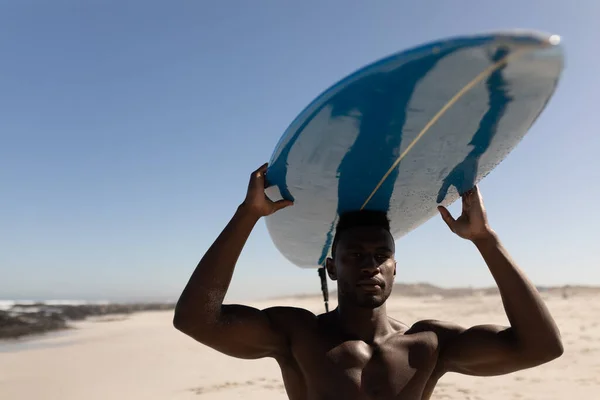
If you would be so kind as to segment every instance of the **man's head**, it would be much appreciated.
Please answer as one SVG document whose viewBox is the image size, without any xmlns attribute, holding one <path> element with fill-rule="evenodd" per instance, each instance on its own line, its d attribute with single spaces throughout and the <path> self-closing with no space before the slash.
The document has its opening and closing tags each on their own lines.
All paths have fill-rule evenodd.
<svg viewBox="0 0 600 400">
<path fill-rule="evenodd" d="M 327 259 L 327 270 L 331 279 L 337 281 L 339 302 L 348 302 L 357 307 L 375 308 L 383 305 L 391 293 L 396 270 L 395 253 L 395 244 L 391 234 L 389 221 L 385 213 L 376 211 L 360 210 L 345 213 L 341 215 L 337 225 L 332 247 L 332 257 Z"/>
</svg>

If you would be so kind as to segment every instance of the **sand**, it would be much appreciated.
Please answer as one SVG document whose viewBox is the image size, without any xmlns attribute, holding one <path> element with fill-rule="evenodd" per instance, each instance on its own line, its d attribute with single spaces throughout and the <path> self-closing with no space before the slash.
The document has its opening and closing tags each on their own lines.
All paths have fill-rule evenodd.
<svg viewBox="0 0 600 400">
<path fill-rule="evenodd" d="M 172 327 L 172 311 L 137 313 L 131 316 L 101 321 L 86 321 L 76 325 L 77 329 L 68 332 L 11 344 L 0 344 L 0 396 L 2 400 L 58 399 L 62 400 L 125 399 L 129 400 L 176 399 L 286 399 L 278 366 L 273 360 L 241 360 L 222 355 L 186 337 Z M 566 353 L 559 359 L 539 367 L 499 377 L 486 378 L 448 374 L 439 382 L 432 399 L 545 399 L 600 399 L 600 294 L 575 294 L 565 298 L 557 294 L 545 294 L 547 303 L 561 330 Z M 507 323 L 499 298 L 487 295 L 443 299 L 439 298 L 393 297 L 389 300 L 388 309 L 390 315 L 408 324 L 423 318 L 435 318 L 459 322 L 466 326 L 483 323 Z M 323 310 L 320 297 L 295 299 L 283 299 L 252 304 L 261 307 L 274 304 L 287 305 L 295 304 L 317 312 Z"/>
</svg>

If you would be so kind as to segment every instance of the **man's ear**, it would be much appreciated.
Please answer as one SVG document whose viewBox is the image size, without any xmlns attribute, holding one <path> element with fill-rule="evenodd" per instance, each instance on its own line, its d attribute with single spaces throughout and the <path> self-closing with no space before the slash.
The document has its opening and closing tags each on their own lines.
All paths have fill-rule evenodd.
<svg viewBox="0 0 600 400">
<path fill-rule="evenodd" d="M 396 276 L 397 263 L 398 262 L 394 261 L 394 270 L 393 275 Z"/>
<path fill-rule="evenodd" d="M 337 273 L 336 268 L 334 262 L 332 258 L 328 257 L 326 260 L 326 267 L 328 274 L 329 278 L 334 281 L 337 280 Z"/>
</svg>

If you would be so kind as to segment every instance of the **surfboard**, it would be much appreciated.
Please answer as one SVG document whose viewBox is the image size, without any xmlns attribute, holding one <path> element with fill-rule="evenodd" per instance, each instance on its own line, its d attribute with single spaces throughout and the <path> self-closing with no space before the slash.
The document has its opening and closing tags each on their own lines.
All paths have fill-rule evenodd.
<svg viewBox="0 0 600 400">
<path fill-rule="evenodd" d="M 339 214 L 349 210 L 372 209 L 388 212 L 393 237 L 397 240 L 437 214 L 437 204 L 449 205 L 470 189 L 498 165 L 521 141 L 553 95 L 563 69 L 564 57 L 559 37 L 537 32 L 499 32 L 490 34 L 450 38 L 423 45 L 388 56 L 364 67 L 328 88 L 306 107 L 288 127 L 277 144 L 269 162 L 266 193 L 274 201 L 282 198 L 294 200 L 295 204 L 266 218 L 267 229 L 277 249 L 294 265 L 304 268 L 319 268 L 329 254 Z"/>
</svg>

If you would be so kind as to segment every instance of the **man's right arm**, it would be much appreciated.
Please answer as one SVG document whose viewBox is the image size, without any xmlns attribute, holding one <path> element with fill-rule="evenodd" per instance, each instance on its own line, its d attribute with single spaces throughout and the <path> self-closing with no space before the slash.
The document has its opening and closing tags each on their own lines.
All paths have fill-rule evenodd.
<svg viewBox="0 0 600 400">
<path fill-rule="evenodd" d="M 268 165 L 265 164 L 251 175 L 246 198 L 228 224 L 200 261 L 181 295 L 176 307 L 173 324 L 176 328 L 196 340 L 223 353 L 241 358 L 277 357 L 288 350 L 288 338 L 278 323 L 276 309 L 259 310 L 255 308 L 241 305 L 224 305 L 223 301 L 227 292 L 237 260 L 252 230 L 259 219 L 292 204 L 288 201 L 271 202 L 264 193 L 265 172 Z"/>
</svg>

